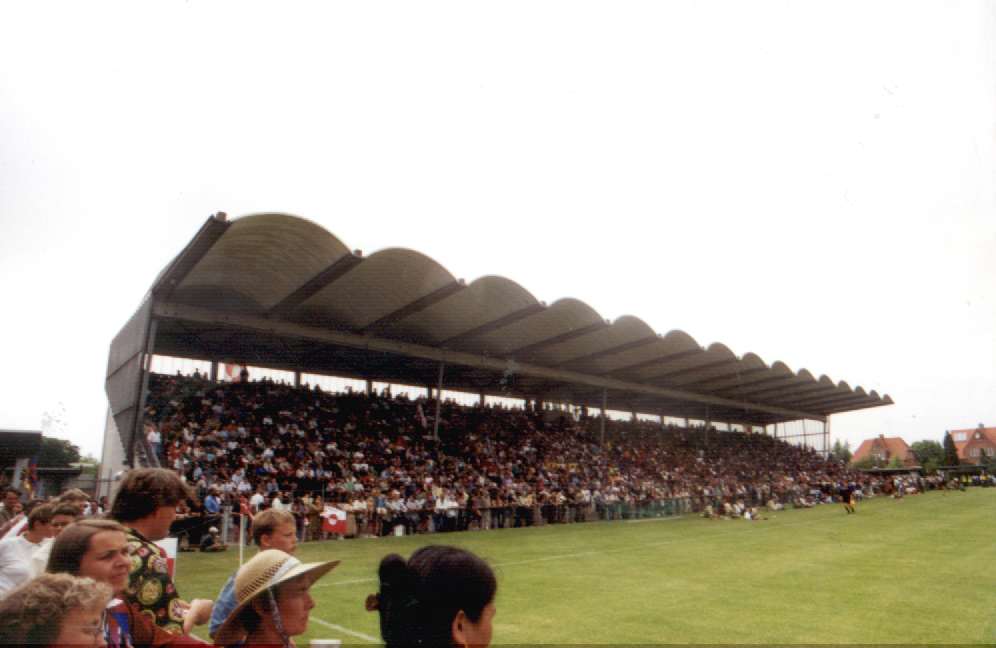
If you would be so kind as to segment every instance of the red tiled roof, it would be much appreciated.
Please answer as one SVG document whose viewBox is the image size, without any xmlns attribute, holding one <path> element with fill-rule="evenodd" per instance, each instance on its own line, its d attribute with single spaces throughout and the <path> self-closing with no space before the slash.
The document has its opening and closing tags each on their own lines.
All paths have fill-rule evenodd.
<svg viewBox="0 0 996 648">
<path fill-rule="evenodd" d="M 901 437 L 885 437 L 881 435 L 874 438 L 864 440 L 855 452 L 852 458 L 852 462 L 858 462 L 869 456 L 876 455 L 884 456 L 886 462 L 898 455 L 906 466 L 913 466 L 918 464 L 915 456 L 907 443 Z"/>
<path fill-rule="evenodd" d="M 973 450 L 977 448 L 988 449 L 996 448 L 996 441 L 987 435 L 981 434 L 977 436 L 974 433 L 970 438 L 970 440 L 965 442 L 962 447 L 958 450 L 959 458 L 962 462 L 977 463 L 981 462 L 980 456 L 973 456 Z M 986 454 L 991 454 L 991 450 Z"/>
<path fill-rule="evenodd" d="M 951 430 L 950 432 L 960 459 L 965 458 L 964 451 L 967 445 L 976 438 L 976 433 L 980 433 L 983 439 L 987 439 L 994 444 L 996 444 L 996 428 L 970 428 L 972 429 Z M 964 440 L 958 441 L 958 435 L 964 432 Z"/>
</svg>

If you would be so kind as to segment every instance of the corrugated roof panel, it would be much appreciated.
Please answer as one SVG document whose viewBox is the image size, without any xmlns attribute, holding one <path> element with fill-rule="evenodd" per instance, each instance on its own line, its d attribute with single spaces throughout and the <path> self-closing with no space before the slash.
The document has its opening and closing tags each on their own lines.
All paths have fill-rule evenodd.
<svg viewBox="0 0 996 648">
<path fill-rule="evenodd" d="M 156 294 L 160 299 L 220 311 L 236 310 L 276 320 L 361 334 L 365 339 L 380 338 L 466 352 L 482 357 L 506 357 L 550 369 L 562 369 L 631 383 L 633 393 L 612 395 L 632 403 L 648 398 L 668 407 L 668 400 L 646 394 L 646 386 L 658 386 L 731 401 L 781 407 L 812 413 L 844 411 L 893 401 L 820 375 L 818 380 L 804 368 L 795 373 L 779 360 L 767 367 L 763 359 L 749 352 L 740 358 L 719 342 L 704 350 L 689 334 L 675 330 L 662 337 L 636 316 L 623 316 L 608 325 L 594 308 L 577 299 L 563 299 L 546 308 L 520 284 L 500 276 L 485 276 L 464 287 L 444 266 L 416 251 L 397 248 L 382 250 L 365 259 L 353 255 L 337 237 L 310 221 L 286 214 L 268 213 L 247 216 L 227 223 L 224 218 L 210 220 L 181 255 L 189 261 L 171 264 L 176 278 Z M 522 381 L 558 393 L 571 392 L 572 384 Z M 580 392 L 590 401 L 590 388 Z M 780 416 L 775 409 L 764 416 Z"/>
<path fill-rule="evenodd" d="M 389 248 L 372 254 L 353 269 L 315 294 L 300 305 L 290 318 L 294 322 L 321 323 L 342 330 L 358 330 L 413 301 L 454 281 L 454 277 L 436 261 L 416 251 L 400 248 Z"/>
<path fill-rule="evenodd" d="M 318 273 L 349 252 L 348 248 L 326 229 L 310 221 L 286 214 L 264 213 L 235 219 L 222 236 L 181 282 L 173 299 L 186 303 L 202 301 L 205 293 L 212 303 L 204 306 L 218 308 L 229 302 L 240 310 L 263 312 L 274 306 Z"/>
<path fill-rule="evenodd" d="M 525 318 L 500 329 L 481 335 L 477 341 L 477 347 L 493 356 L 502 357 L 518 352 L 523 356 L 531 359 L 545 342 L 549 346 L 575 332 L 582 334 L 605 321 L 596 311 L 580 300 L 568 298 L 557 301 L 541 312 L 531 317 Z"/>
<path fill-rule="evenodd" d="M 656 335 L 648 325 L 637 317 L 627 316 L 620 316 L 609 326 L 590 335 L 568 341 L 543 350 L 536 356 L 536 362 L 549 366 L 560 366 L 569 364 L 572 370 L 584 371 L 586 364 L 590 365 L 592 356 Z"/>
<path fill-rule="evenodd" d="M 444 301 L 406 319 L 387 333 L 388 337 L 418 340 L 425 344 L 438 345 L 446 343 L 463 348 L 473 344 L 474 340 L 465 339 L 461 340 L 460 336 L 519 312 L 526 308 L 539 306 L 539 302 L 525 289 L 514 281 L 499 276 L 486 276 L 473 281 L 463 290 Z"/>
</svg>

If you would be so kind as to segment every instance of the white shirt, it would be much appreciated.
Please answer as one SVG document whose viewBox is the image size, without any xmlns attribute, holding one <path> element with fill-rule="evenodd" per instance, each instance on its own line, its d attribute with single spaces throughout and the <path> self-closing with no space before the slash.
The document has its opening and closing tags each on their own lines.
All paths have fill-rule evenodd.
<svg viewBox="0 0 996 648">
<path fill-rule="evenodd" d="M 23 535 L 0 541 L 0 597 L 24 582 L 31 579 L 33 575 L 31 564 L 32 553 L 40 546 L 31 542 Z"/>
<path fill-rule="evenodd" d="M 36 550 L 33 552 L 31 560 L 31 569 L 33 578 L 40 576 L 45 572 L 50 555 L 52 547 L 54 543 L 54 538 L 46 538 L 38 545 Z"/>
</svg>

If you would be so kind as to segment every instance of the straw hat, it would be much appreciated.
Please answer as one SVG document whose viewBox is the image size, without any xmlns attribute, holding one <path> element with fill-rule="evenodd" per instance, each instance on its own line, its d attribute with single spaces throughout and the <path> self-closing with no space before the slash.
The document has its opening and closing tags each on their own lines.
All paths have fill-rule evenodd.
<svg viewBox="0 0 996 648">
<path fill-rule="evenodd" d="M 246 636 L 241 617 L 243 612 L 257 596 L 266 592 L 268 589 L 302 576 L 309 576 L 313 583 L 339 564 L 339 560 L 320 563 L 303 563 L 283 551 L 270 549 L 260 552 L 240 568 L 235 578 L 234 589 L 237 605 L 227 617 L 216 633 L 214 638 L 216 645 L 229 645 L 237 643 Z"/>
</svg>

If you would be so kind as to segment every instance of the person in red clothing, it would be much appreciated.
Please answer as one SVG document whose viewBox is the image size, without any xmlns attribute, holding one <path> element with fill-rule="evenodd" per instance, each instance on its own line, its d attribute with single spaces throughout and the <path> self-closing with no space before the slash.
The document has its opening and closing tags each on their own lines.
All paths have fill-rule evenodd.
<svg viewBox="0 0 996 648">
<path fill-rule="evenodd" d="M 150 617 L 122 599 L 128 587 L 130 570 L 132 562 L 125 527 L 112 520 L 82 520 L 65 528 L 53 545 L 46 571 L 50 573 L 63 573 L 90 578 L 111 588 L 115 597 L 108 604 L 104 633 L 109 648 L 132 648 L 136 646 L 200 646 L 204 643 L 189 636 L 167 632 L 155 624 Z"/>
</svg>

